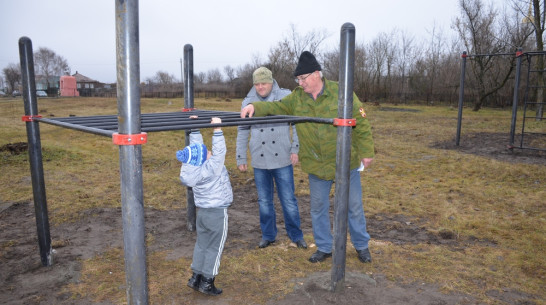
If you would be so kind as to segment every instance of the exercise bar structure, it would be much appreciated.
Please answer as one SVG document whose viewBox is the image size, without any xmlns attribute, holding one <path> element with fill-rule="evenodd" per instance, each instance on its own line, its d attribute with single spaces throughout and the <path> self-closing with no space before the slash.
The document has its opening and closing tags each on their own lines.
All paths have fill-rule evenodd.
<svg viewBox="0 0 546 305">
<path fill-rule="evenodd" d="M 192 109 L 191 111 L 185 111 L 165 113 L 156 113 L 142 114 L 141 119 L 141 130 L 144 132 L 153 132 L 196 129 L 203 128 L 209 128 L 217 126 L 227 127 L 227 126 L 250 125 L 269 123 L 286 123 L 311 122 L 332 124 L 335 119 L 291 116 L 281 116 L 255 117 L 242 119 L 239 112 L 216 111 Z M 59 126 L 104 136 L 112 137 L 117 133 L 118 127 L 118 120 L 116 115 L 105 115 L 103 116 L 73 117 L 59 118 L 34 118 L 35 121 Z M 222 123 L 216 124 L 210 123 L 212 117 L 218 117 L 222 118 Z M 197 116 L 197 119 L 190 118 L 190 116 Z"/>
<path fill-rule="evenodd" d="M 334 219 L 334 246 L 331 287 L 333 291 L 343 289 L 345 273 L 345 263 L 347 231 L 350 148 L 351 144 L 351 125 L 334 123 L 352 119 L 355 31 L 354 25 L 346 22 L 341 28 L 339 102 L 337 119 L 288 116 L 278 116 L 241 118 L 239 113 L 231 112 L 198 110 L 193 108 L 193 48 L 189 45 L 185 45 L 185 105 L 181 112 L 140 114 L 139 69 L 138 0 L 116 0 L 117 85 L 118 115 L 58 118 L 43 118 L 38 114 L 32 46 L 31 39 L 22 36 L 19 41 L 19 48 L 23 83 L 24 117 L 29 145 L 29 157 L 41 261 L 44 266 L 50 266 L 53 261 L 47 208 L 39 127 L 39 123 L 45 123 L 108 137 L 112 137 L 113 143 L 119 146 L 121 203 L 122 208 L 125 268 L 128 304 L 149 304 L 146 262 L 142 170 L 142 154 L 141 145 L 147 143 L 147 132 L 154 132 L 206 128 L 225 126 L 251 125 L 265 123 L 286 123 L 312 122 L 336 125 L 338 129 L 337 144 Z M 210 124 L 210 118 L 214 116 L 222 117 L 222 124 Z"/>
<path fill-rule="evenodd" d="M 523 52 L 522 48 L 518 48 L 515 53 L 478 54 L 468 54 L 465 50 L 461 56 L 461 69 L 459 95 L 457 127 L 456 136 L 456 146 L 459 146 L 460 142 L 462 121 L 462 114 L 464 99 L 464 95 L 466 68 L 467 58 L 480 57 L 505 56 L 514 56 L 516 59 L 516 67 L 514 81 L 514 90 L 512 104 L 512 111 L 508 149 L 516 149 L 542 151 L 546 151 L 545 147 L 533 147 L 528 145 L 524 142 L 525 134 L 532 135 L 545 136 L 545 133 L 537 132 L 530 132 L 525 130 L 526 124 L 526 119 L 535 119 L 542 120 L 543 113 L 542 112 L 545 104 L 544 101 L 530 101 L 529 94 L 530 89 L 537 89 L 546 90 L 545 84 L 539 83 L 534 85 L 530 84 L 531 80 L 531 73 L 536 73 L 545 74 L 546 70 L 532 68 L 532 57 L 546 57 L 546 52 L 542 51 L 527 52 Z M 518 104 L 520 99 L 519 92 L 521 81 L 522 58 L 526 58 L 528 63 L 527 68 L 527 78 L 525 84 L 525 91 L 523 103 L 523 119 L 519 143 L 516 143 L 516 125 L 518 108 Z M 537 111 L 536 117 L 531 117 L 527 115 L 527 110 L 531 107 L 536 107 Z"/>
</svg>

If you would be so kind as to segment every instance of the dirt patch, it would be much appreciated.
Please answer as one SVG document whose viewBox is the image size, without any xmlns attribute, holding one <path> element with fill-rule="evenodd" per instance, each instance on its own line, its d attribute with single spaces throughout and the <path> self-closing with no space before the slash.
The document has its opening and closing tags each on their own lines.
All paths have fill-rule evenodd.
<svg viewBox="0 0 546 305">
<path fill-rule="evenodd" d="M 388 107 L 381 107 L 377 110 L 381 111 L 385 111 L 402 112 L 422 112 L 421 110 L 408 108 L 389 107 Z"/>
<path fill-rule="evenodd" d="M 422 283 L 402 284 L 397 284 L 389 281 L 379 274 L 372 277 L 361 273 L 354 273 L 350 272 L 345 275 L 345 280 L 343 284 L 343 291 L 334 293 L 330 289 L 330 273 L 313 273 L 305 279 L 296 279 L 296 291 L 281 301 L 272 302 L 267 304 L 360 304 L 419 305 L 468 304 L 475 304 L 475 300 L 470 296 L 462 294 L 443 294 L 438 292 L 438 286 Z"/>
<path fill-rule="evenodd" d="M 546 135 L 526 135 L 524 139 L 524 147 L 531 147 L 543 150 L 527 149 L 521 149 L 517 148 L 509 149 L 508 145 L 510 141 L 509 134 L 505 133 L 472 133 L 461 136 L 458 147 L 454 139 L 448 142 L 433 143 L 432 148 L 452 150 L 456 150 L 464 153 L 477 155 L 505 162 L 535 164 L 539 164 L 546 165 Z M 519 146 L 519 135 L 515 139 L 516 145 Z"/>
<path fill-rule="evenodd" d="M 28 143 L 24 142 L 18 142 L 16 143 L 9 143 L 2 146 L 0 146 L 0 151 L 5 151 L 9 152 L 13 155 L 17 155 L 26 152 L 28 149 Z"/>
<path fill-rule="evenodd" d="M 123 244 L 121 208 L 104 208 L 84 211 L 78 222 L 64 224 L 50 228 L 55 253 L 52 267 L 42 267 L 40 263 L 33 204 L 28 202 L 2 202 L 0 206 L 0 239 L 3 251 L 0 255 L 0 304 L 94 304 L 88 300 L 75 300 L 62 292 L 63 285 L 79 281 L 81 265 L 80 260 L 90 258 L 111 248 L 121 248 Z M 436 285 L 421 283 L 404 284 L 390 281 L 380 274 L 376 274 L 372 277 L 362 273 L 346 273 L 343 293 L 334 293 L 329 290 L 331 272 L 315 273 L 303 279 L 295 279 L 296 290 L 281 300 L 272 300 L 267 304 L 332 304 L 336 303 L 353 304 L 475 304 L 473 297 L 462 294 L 443 294 Z M 432 243 L 464 248 L 465 243 L 482 242 L 476 238 L 455 239 L 452 232 L 433 233 L 415 219 L 404 215 L 378 215 L 368 215 L 368 227 L 373 239 L 387 241 L 397 244 Z M 170 250 L 172 260 L 182 257 L 191 258 L 196 234 L 186 230 L 186 209 L 167 211 L 145 209 L 146 232 L 152 233 L 155 239 L 147 251 Z M 259 219 L 256 204 L 257 196 L 253 184 L 249 183 L 234 190 L 235 204 L 230 210 L 229 238 L 225 248 L 226 253 L 234 250 L 255 248 L 260 238 Z M 309 197 L 299 197 L 302 228 L 306 235 L 312 233 L 309 211 Z M 503 292 L 493 292 L 496 299 L 510 303 L 528 299 L 516 291 Z M 279 217 L 279 241 L 288 240 L 283 231 L 282 217 Z"/>
</svg>

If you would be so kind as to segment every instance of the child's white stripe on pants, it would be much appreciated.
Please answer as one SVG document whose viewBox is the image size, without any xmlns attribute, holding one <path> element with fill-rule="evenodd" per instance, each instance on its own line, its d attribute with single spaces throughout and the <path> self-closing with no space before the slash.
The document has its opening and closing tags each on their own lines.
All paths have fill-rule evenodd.
<svg viewBox="0 0 546 305">
<path fill-rule="evenodd" d="M 228 228 L 228 218 L 227 207 L 224 211 L 223 233 L 221 242 L 220 243 L 220 248 L 217 255 L 215 264 L 213 272 L 214 275 L 217 275 L 220 265 L 221 258 L 223 251 L 223 250 L 227 236 Z"/>
<path fill-rule="evenodd" d="M 214 277 L 218 274 L 223 250 L 227 238 L 228 230 L 228 215 L 227 208 L 198 208 L 196 223 L 197 227 L 197 238 L 193 256 L 192 267 L 193 271 L 208 277 Z"/>
</svg>

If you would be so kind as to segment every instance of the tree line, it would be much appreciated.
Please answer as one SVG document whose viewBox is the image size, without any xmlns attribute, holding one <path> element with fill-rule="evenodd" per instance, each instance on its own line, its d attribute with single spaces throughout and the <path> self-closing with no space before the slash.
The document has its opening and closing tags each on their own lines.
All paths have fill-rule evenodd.
<svg viewBox="0 0 546 305">
<path fill-rule="evenodd" d="M 354 88 L 362 102 L 423 103 L 458 103 L 462 51 L 472 54 L 506 54 L 502 56 L 477 56 L 469 58 L 465 83 L 465 101 L 478 111 L 482 106 L 502 107 L 511 105 L 514 87 L 515 52 L 520 48 L 526 51 L 543 51 L 544 13 L 544 0 L 508 0 L 504 7 L 496 7 L 493 3 L 483 0 L 458 0 L 458 16 L 452 21 L 450 31 L 434 26 L 427 31 L 426 37 L 418 37 L 402 29 L 380 33 L 369 42 L 356 42 L 355 53 Z M 339 66 L 339 49 L 326 49 L 324 42 L 330 35 L 324 30 L 313 30 L 302 35 L 293 24 L 288 33 L 271 47 L 265 57 L 256 56 L 248 63 L 238 67 L 228 66 L 194 74 L 194 89 L 204 91 L 247 92 L 252 84 L 252 72 L 260 66 L 268 67 L 281 87 L 293 89 L 297 86 L 293 74 L 299 55 L 305 50 L 312 52 L 322 65 L 324 76 L 332 80 L 338 80 Z M 170 91 L 183 91 L 183 83 L 173 75 L 159 70 L 154 76 L 146 78 L 142 83 L 143 92 Z M 59 55 L 51 66 L 62 72 L 70 69 Z M 13 64 L 3 70 L 5 78 L 9 83 L 17 66 Z M 531 94 L 541 102 L 545 97 L 539 85 Z M 536 63 L 536 69 L 544 69 L 544 61 L 541 56 Z M 544 84 L 544 76 L 540 73 L 535 76 L 540 84 Z M 49 71 L 49 66 L 43 65 L 38 71 Z"/>
<path fill-rule="evenodd" d="M 395 29 L 390 32 L 380 33 L 368 43 L 356 42 L 355 54 L 354 89 L 362 102 L 424 103 L 431 104 L 440 102 L 453 104 L 458 103 L 463 51 L 476 56 L 468 57 L 468 65 L 465 77 L 465 100 L 476 112 L 483 106 L 503 107 L 512 105 L 514 86 L 516 52 L 520 48 L 526 51 L 543 51 L 544 13 L 544 0 L 508 0 L 505 7 L 496 7 L 493 3 L 482 0 L 458 0 L 459 15 L 451 23 L 451 33 L 434 26 L 427 31 L 427 37 L 418 38 L 412 34 L 400 29 Z M 272 47 L 264 60 L 257 56 L 249 63 L 240 67 L 224 66 L 223 73 L 217 68 L 194 75 L 194 87 L 209 90 L 233 90 L 237 92 L 247 92 L 252 83 L 252 72 L 260 66 L 268 66 L 281 87 L 294 89 L 297 85 L 292 74 L 302 51 L 307 50 L 315 54 L 322 65 L 324 76 L 332 80 L 338 80 L 339 66 L 339 49 L 327 50 L 322 46 L 328 35 L 324 30 L 314 30 L 302 35 L 292 24 L 289 33 Z M 160 71 L 155 76 L 147 79 L 145 83 L 154 86 L 173 87 L 178 82 L 173 75 Z M 530 94 L 541 103 L 544 99 L 542 90 L 539 85 Z M 543 55 L 539 57 L 533 69 L 544 70 Z M 531 82 L 545 84 L 542 74 L 538 73 Z"/>
</svg>

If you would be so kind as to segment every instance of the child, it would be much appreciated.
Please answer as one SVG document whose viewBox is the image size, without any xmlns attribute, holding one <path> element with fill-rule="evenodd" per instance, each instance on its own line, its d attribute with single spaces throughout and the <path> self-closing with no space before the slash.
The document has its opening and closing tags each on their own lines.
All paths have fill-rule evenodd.
<svg viewBox="0 0 546 305">
<path fill-rule="evenodd" d="M 197 235 L 191 267 L 193 274 L 187 284 L 190 288 L 208 295 L 220 295 L 222 290 L 214 286 L 214 280 L 218 272 L 223 249 L 226 240 L 228 229 L 228 218 L 227 209 L 233 201 L 232 189 L 227 170 L 224 165 L 226 150 L 225 140 L 221 128 L 214 128 L 212 140 L 212 154 L 208 152 L 199 131 L 191 131 L 190 136 L 190 145 L 177 153 L 177 159 L 183 163 L 180 174 L 181 183 L 193 189 L 195 204 L 198 208 L 196 220 L 196 229 Z M 221 123 L 221 119 L 216 117 L 211 119 L 211 123 Z"/>
</svg>

